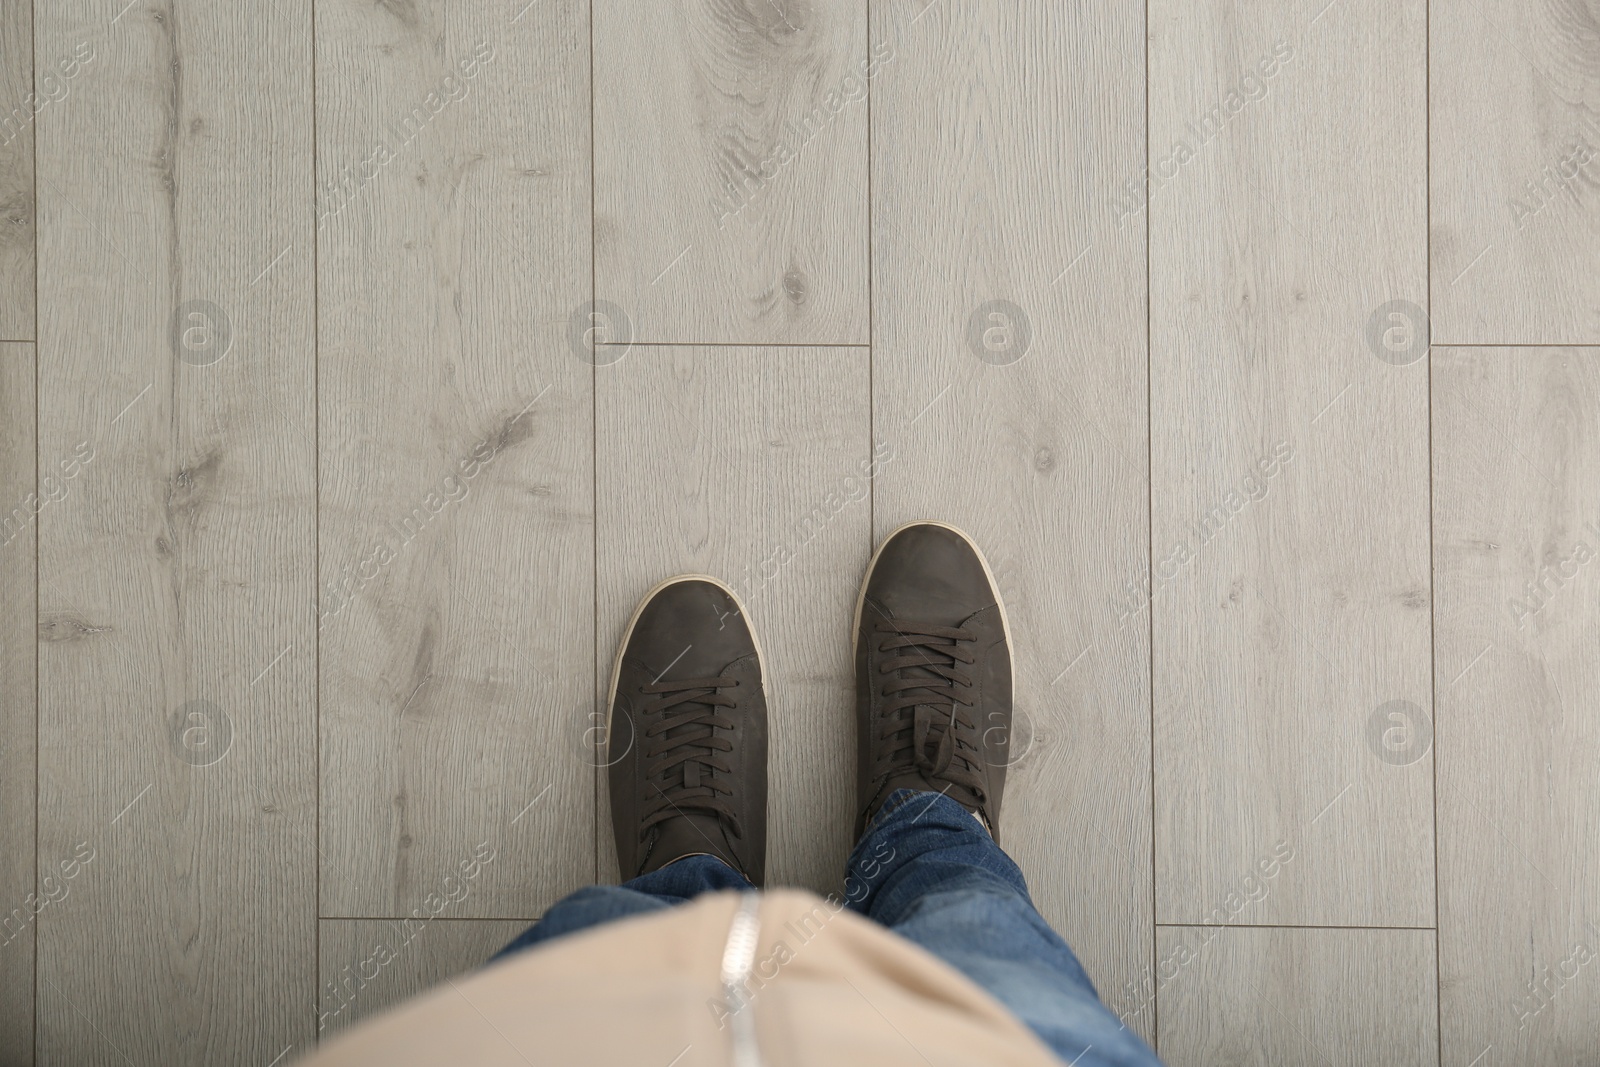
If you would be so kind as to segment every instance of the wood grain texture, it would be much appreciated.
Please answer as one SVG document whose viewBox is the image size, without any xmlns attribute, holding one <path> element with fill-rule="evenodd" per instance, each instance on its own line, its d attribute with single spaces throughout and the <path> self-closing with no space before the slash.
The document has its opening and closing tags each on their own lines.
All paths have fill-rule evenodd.
<svg viewBox="0 0 1600 1067">
<path fill-rule="evenodd" d="M 0 777 L 0 960 L 0 1063 L 24 1065 L 33 1064 L 34 917 L 49 904 L 41 904 L 35 864 L 36 618 L 36 517 L 39 507 L 35 461 L 35 374 L 33 345 L 0 343 L 0 606 Z"/>
<path fill-rule="evenodd" d="M 474 920 L 413 918 L 408 920 L 323 920 L 320 924 L 320 973 L 317 1004 L 320 1039 L 327 1040 L 343 1028 L 386 1010 L 450 978 L 475 969 L 525 930 L 530 923 L 519 920 Z"/>
<path fill-rule="evenodd" d="M 849 630 L 858 584 L 869 553 L 870 437 L 867 362 L 861 349 L 636 348 L 597 374 L 597 546 L 600 653 L 597 664 L 600 701 L 607 701 L 616 646 L 638 600 L 659 581 L 678 573 L 703 573 L 718 577 L 738 593 L 762 650 L 769 719 L 768 884 L 806 887 L 820 893 L 841 891 L 854 820 L 854 702 Z M 603 882 L 618 877 L 603 766 L 595 784 L 601 795 L 596 844 Z"/>
<path fill-rule="evenodd" d="M 1159 996 L 1160 1054 L 1169 1067 L 1356 1067 L 1379 1062 L 1396 1067 L 1437 1067 L 1438 1059 L 1434 932 L 1423 930 L 1162 927 L 1158 929 L 1158 969 L 1166 976 Z"/>
<path fill-rule="evenodd" d="M 34 337 L 34 123 L 37 112 L 64 98 L 69 88 L 58 69 L 39 70 L 43 79 L 36 91 L 34 83 L 34 7 L 31 0 L 7 0 L 0 8 L 0 341 L 32 341 Z M 62 69 L 78 70 L 74 57 L 62 58 Z"/>
<path fill-rule="evenodd" d="M 1600 731 L 1596 727 L 1594 684 L 1600 668 L 1600 363 L 1600 349 L 1436 349 L 1434 398 L 1439 746 L 1440 955 L 1444 1062 L 1537 1067 L 1600 1062 L 1600 908 L 1593 890 L 1600 881 L 1600 782 Z"/>
<path fill-rule="evenodd" d="M 0 341 L 30 340 L 34 339 L 35 233 L 34 144 L 33 128 L 37 112 L 64 98 L 69 88 L 60 71 L 49 67 L 40 71 L 42 92 L 35 89 L 31 0 L 8 0 L 0 9 Z M 62 59 L 62 70 L 77 70 L 78 62 L 71 55 Z"/>
<path fill-rule="evenodd" d="M 865 4 L 844 0 L 599 0 L 594 4 L 596 255 L 596 298 L 615 303 L 632 321 L 632 338 L 651 342 L 847 344 L 867 342 L 868 296 L 866 44 Z"/>
<path fill-rule="evenodd" d="M 875 539 L 908 520 L 950 521 L 976 538 L 997 574 L 1015 643 L 1016 717 L 1001 834 L 1046 918 L 1071 942 L 1109 1004 L 1147 1038 L 1152 1032 L 1148 621 L 1121 608 L 1123 586 L 1143 571 L 1147 559 L 1144 228 L 1117 216 L 1112 193 L 1142 165 L 1142 18 L 1138 7 L 1115 3 L 988 5 L 956 0 L 931 5 L 908 1 L 874 4 L 873 47 L 892 54 L 874 83 L 874 432 L 896 456 L 874 488 Z"/>
<path fill-rule="evenodd" d="M 587 13 L 582 3 L 461 11 L 438 2 L 401 5 L 336 0 L 318 4 L 321 484 L 322 915 L 410 915 L 483 843 L 537 862 L 492 864 L 454 918 L 528 915 L 592 878 L 592 770 L 576 756 L 592 695 L 591 363 L 568 343 L 568 321 L 589 294 Z"/>
<path fill-rule="evenodd" d="M 1432 769 L 1422 737 L 1431 708 L 1427 365 L 1421 345 L 1409 348 L 1387 302 L 1426 303 L 1424 4 L 1350 0 L 1317 12 L 1279 0 L 1191 3 L 1161 0 L 1151 6 L 1150 135 L 1152 517 L 1157 921 L 1419 926 L 1433 924 Z M 1415 751 L 1383 748 L 1394 707 L 1411 709 Z M 1263 894 L 1239 890 L 1279 848 L 1294 852 Z"/>
<path fill-rule="evenodd" d="M 1600 1 L 1583 0 L 1434 0 L 1431 17 L 1431 168 L 1433 336 L 1440 344 L 1593 344 L 1600 341 L 1600 57 Z"/>
<path fill-rule="evenodd" d="M 60 478 L 64 492 L 39 515 L 39 874 L 58 877 L 67 892 L 38 918 L 38 1056 L 40 1063 L 265 1063 L 314 1037 L 308 998 L 315 985 L 315 452 L 310 4 L 303 0 L 246 6 L 184 2 L 149 5 L 38 5 L 38 54 L 56 57 L 95 41 L 94 69 L 73 82 L 73 94 L 39 113 L 39 475 Z"/>
</svg>

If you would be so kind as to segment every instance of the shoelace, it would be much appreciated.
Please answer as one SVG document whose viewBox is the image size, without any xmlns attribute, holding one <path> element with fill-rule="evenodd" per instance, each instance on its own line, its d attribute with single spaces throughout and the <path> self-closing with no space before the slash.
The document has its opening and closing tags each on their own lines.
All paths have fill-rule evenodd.
<svg viewBox="0 0 1600 1067">
<path fill-rule="evenodd" d="M 640 826 L 641 839 L 656 823 L 691 812 L 718 816 L 735 836 L 743 836 L 738 816 L 724 797 L 732 798 L 728 776 L 733 768 L 720 754 L 733 750 L 731 739 L 716 734 L 718 728 L 732 731 L 736 724 L 717 710 L 736 707 L 738 701 L 721 690 L 738 686 L 736 678 L 721 677 L 652 683 L 641 688 L 643 693 L 660 696 L 640 709 L 641 718 L 654 718 L 656 712 L 664 713 L 646 729 L 641 754 L 650 762 L 645 770 L 645 780 L 655 786 L 652 796 L 647 797 Z"/>
<path fill-rule="evenodd" d="M 875 742 L 874 777 L 878 781 L 915 767 L 926 778 L 968 789 L 979 802 L 984 798 L 983 780 L 977 772 L 980 756 L 975 740 L 976 726 L 968 710 L 975 702 L 962 698 L 961 691 L 973 689 L 973 681 L 957 664 L 973 664 L 975 656 L 964 644 L 976 640 L 970 630 L 921 624 L 900 620 L 880 620 L 876 625 L 879 653 L 894 653 L 878 663 L 879 672 L 892 678 L 880 688 L 880 695 L 890 698 L 884 703 Z"/>
</svg>

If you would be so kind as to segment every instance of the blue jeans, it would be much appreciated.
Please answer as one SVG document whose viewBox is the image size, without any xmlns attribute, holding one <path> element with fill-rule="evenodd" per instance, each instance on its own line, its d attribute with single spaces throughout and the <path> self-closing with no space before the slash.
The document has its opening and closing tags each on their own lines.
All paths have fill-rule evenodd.
<svg viewBox="0 0 1600 1067">
<path fill-rule="evenodd" d="M 1094 987 L 1068 946 L 1035 910 L 1020 870 L 972 815 L 955 801 L 938 794 L 900 790 L 889 797 L 855 848 L 848 862 L 846 905 L 913 942 L 956 969 L 1001 1002 L 1063 1060 L 1074 1067 L 1161 1067 L 1151 1049 L 1100 1002 Z M 610 920 L 659 911 L 711 890 L 753 888 L 738 872 L 711 856 L 690 857 L 618 886 L 590 886 L 567 896 L 495 958 Z"/>
</svg>

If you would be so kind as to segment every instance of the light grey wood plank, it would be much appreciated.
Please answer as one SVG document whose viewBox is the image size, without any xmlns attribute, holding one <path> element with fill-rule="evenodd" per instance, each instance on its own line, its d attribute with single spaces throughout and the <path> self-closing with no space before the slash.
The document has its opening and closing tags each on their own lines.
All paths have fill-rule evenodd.
<svg viewBox="0 0 1600 1067">
<path fill-rule="evenodd" d="M 768 885 L 800 885 L 821 893 L 840 890 L 854 819 L 853 681 L 848 628 L 869 546 L 870 440 L 867 361 L 861 349 L 765 348 L 638 348 L 597 374 L 597 538 L 599 626 L 598 686 L 606 701 L 617 643 L 637 602 L 654 584 L 677 573 L 704 573 L 720 578 L 739 594 L 761 647 L 769 713 Z M 601 798 L 596 840 L 603 881 L 618 877 L 603 766 L 596 777 Z"/>
<path fill-rule="evenodd" d="M 587 14 L 584 4 L 498 5 L 468 12 L 437 2 L 400 5 L 334 0 L 317 4 L 321 352 L 321 638 L 323 915 L 408 916 L 482 843 L 538 862 L 490 864 L 460 914 L 479 918 L 535 914 L 556 897 L 592 879 L 592 769 L 577 755 L 593 693 L 591 367 L 587 347 L 569 347 L 569 325 L 590 293 Z"/>
<path fill-rule="evenodd" d="M 633 339 L 655 342 L 845 344 L 866 342 L 868 313 L 866 6 L 851 0 L 759 0 L 745 4 L 711 0 L 599 0 L 594 4 L 596 253 L 596 294 L 625 312 Z"/>
<path fill-rule="evenodd" d="M 23 1065 L 33 1064 L 33 1009 L 35 917 L 44 907 L 35 865 L 36 616 L 36 519 L 41 503 L 35 464 L 35 370 L 33 345 L 0 343 L 0 599 L 0 752 L 0 915 L 0 1062 Z M 56 493 L 63 472 L 55 471 L 47 491 Z M 59 898 L 57 870 L 48 889 Z"/>
<path fill-rule="evenodd" d="M 874 4 L 873 47 L 891 54 L 874 83 L 874 431 L 895 453 L 874 490 L 876 539 L 906 521 L 929 517 L 957 524 L 977 539 L 997 573 L 1015 643 L 1018 764 L 1009 770 L 1001 839 L 1023 868 L 1042 913 L 1072 943 L 1109 1005 L 1148 1038 L 1153 1030 L 1148 671 L 1148 621 L 1118 603 L 1147 560 L 1145 265 L 1142 220 L 1118 217 L 1113 194 L 1143 164 L 1143 19 L 1139 7 L 1113 3 L 989 5 L 957 0 L 932 5 L 907 0 Z"/>
<path fill-rule="evenodd" d="M 1352 1067 L 1379 1062 L 1397 1067 L 1438 1065 L 1434 932 L 1430 930 L 1164 927 L 1158 929 L 1158 970 L 1164 977 L 1159 995 L 1160 1053 L 1170 1067 L 1207 1067 L 1226 1063 L 1238 1067 Z"/>
<path fill-rule="evenodd" d="M 60 870 L 71 893 L 38 917 L 38 1056 L 40 1063 L 263 1063 L 312 1041 L 315 976 L 315 437 L 310 5 L 306 0 L 257 5 L 38 5 L 38 55 L 55 57 L 95 41 L 94 69 L 73 82 L 72 96 L 38 115 L 40 477 L 78 457 L 66 494 L 39 515 L 39 871 Z"/>
<path fill-rule="evenodd" d="M 1426 301 L 1424 7 L 1420 1 L 1346 0 L 1319 12 L 1285 0 L 1189 3 L 1161 0 L 1151 7 L 1151 445 L 1157 921 L 1418 926 L 1433 924 L 1432 772 L 1424 728 L 1431 709 L 1427 369 L 1424 343 L 1404 331 Z M 1294 853 L 1262 894 L 1239 890 L 1279 848 Z"/>
<path fill-rule="evenodd" d="M 1440 344 L 1593 344 L 1600 341 L 1600 104 L 1600 66 L 1595 53 L 1600 10 L 1592 0 L 1533 4 L 1510 0 L 1434 0 L 1431 17 L 1431 171 L 1433 334 Z"/>
<path fill-rule="evenodd" d="M 83 64 L 71 54 L 39 70 L 40 83 L 35 87 L 31 0 L 12 0 L 0 8 L 0 340 L 32 340 L 34 336 L 35 225 L 34 152 L 33 128 L 37 111 L 63 100 L 70 89 L 70 75 L 77 75 Z"/>
<path fill-rule="evenodd" d="M 1534 1067 L 1600 1062 L 1600 907 L 1593 890 L 1600 881 L 1600 788 L 1594 771 L 1600 760 L 1594 694 L 1600 654 L 1600 349 L 1436 349 L 1434 391 L 1437 641 L 1440 909 L 1443 1050 L 1445 1063 Z"/>
<path fill-rule="evenodd" d="M 319 1039 L 328 1039 L 342 1029 L 392 1007 L 452 977 L 476 969 L 527 928 L 532 920 L 466 920 L 431 917 L 427 910 L 413 917 L 390 920 L 342 919 L 320 921 L 320 976 L 317 998 Z"/>
</svg>

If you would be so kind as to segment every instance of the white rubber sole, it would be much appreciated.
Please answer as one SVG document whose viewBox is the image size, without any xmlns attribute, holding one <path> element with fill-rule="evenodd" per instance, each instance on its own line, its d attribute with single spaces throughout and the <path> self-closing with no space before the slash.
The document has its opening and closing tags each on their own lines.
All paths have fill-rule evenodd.
<svg viewBox="0 0 1600 1067">
<path fill-rule="evenodd" d="M 736 605 L 739 615 L 744 618 L 764 675 L 766 660 L 753 624 L 742 601 L 731 587 L 717 578 L 702 574 L 680 574 L 659 582 L 646 593 L 637 604 L 620 639 L 614 662 L 607 707 L 607 767 L 610 763 L 609 745 L 622 664 L 634 630 L 645 607 L 664 589 L 683 582 L 696 581 L 708 583 L 724 591 Z"/>
<path fill-rule="evenodd" d="M 855 661 L 858 651 L 861 621 L 867 589 L 875 567 L 883 551 L 898 533 L 912 526 L 930 525 L 948 530 L 960 537 L 975 553 L 983 569 L 985 576 L 995 593 L 995 602 L 998 607 L 1010 663 L 1014 689 L 1015 678 L 1014 647 L 1008 618 L 999 587 L 985 555 L 975 541 L 963 530 L 950 524 L 934 520 L 916 520 L 899 525 L 881 541 L 871 557 L 861 584 L 855 608 L 852 631 L 852 665 Z"/>
</svg>

